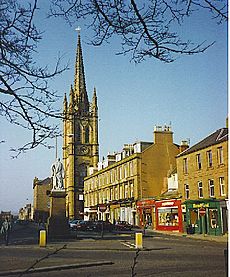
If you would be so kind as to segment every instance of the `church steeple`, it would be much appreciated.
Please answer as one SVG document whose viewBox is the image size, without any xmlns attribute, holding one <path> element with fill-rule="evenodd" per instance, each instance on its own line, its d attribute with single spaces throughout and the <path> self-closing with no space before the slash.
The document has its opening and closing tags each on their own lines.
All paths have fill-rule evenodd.
<svg viewBox="0 0 230 277">
<path fill-rule="evenodd" d="M 77 49 L 76 58 L 75 68 L 74 87 L 74 97 L 79 106 L 78 108 L 84 113 L 89 111 L 89 104 L 85 81 L 84 67 L 82 51 L 81 44 L 80 32 L 79 30 L 78 37 Z"/>
<path fill-rule="evenodd" d="M 77 218 L 81 219 L 84 211 L 84 204 L 82 200 L 84 184 L 84 178 L 87 174 L 90 167 L 96 168 L 99 160 L 98 126 L 98 110 L 96 88 L 94 91 L 92 99 L 92 103 L 89 103 L 86 87 L 82 50 L 81 45 L 80 30 L 78 27 L 78 40 L 77 45 L 75 67 L 74 84 L 70 86 L 69 99 L 68 103 L 67 101 L 66 94 L 64 98 L 63 109 L 63 113 L 65 116 L 63 122 L 63 162 L 65 173 L 65 187 L 67 195 L 66 202 L 66 213 L 68 217 L 72 219 Z"/>
<path fill-rule="evenodd" d="M 92 101 L 92 112 L 94 116 L 97 116 L 98 109 L 97 104 L 97 100 L 96 89 L 94 86 L 94 91 Z"/>
<path fill-rule="evenodd" d="M 65 92 L 63 103 L 63 113 L 66 114 L 67 112 L 68 103 L 67 100 L 66 94 Z"/>
<path fill-rule="evenodd" d="M 75 102 L 74 91 L 72 86 L 71 84 L 70 93 L 69 108 L 69 112 L 72 113 L 73 113 L 74 109 Z"/>
</svg>

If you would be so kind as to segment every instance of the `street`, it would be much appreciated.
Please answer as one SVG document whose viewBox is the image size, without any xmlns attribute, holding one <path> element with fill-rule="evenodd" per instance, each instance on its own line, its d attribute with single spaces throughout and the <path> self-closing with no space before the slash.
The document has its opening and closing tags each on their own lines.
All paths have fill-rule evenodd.
<svg viewBox="0 0 230 277">
<path fill-rule="evenodd" d="M 201 240 L 195 240 L 180 236 L 170 236 L 152 232 L 143 237 L 143 249 L 137 254 L 135 267 L 133 266 L 136 254 L 134 234 L 130 232 L 122 233 L 106 233 L 102 239 L 100 234 L 88 233 L 84 233 L 78 234 L 78 238 L 60 241 L 49 242 L 45 248 L 40 248 L 36 242 L 36 228 L 24 227 L 16 233 L 12 233 L 11 244 L 7 247 L 1 244 L 0 253 L 0 276 L 60 276 L 168 276 L 221 276 L 226 277 L 224 251 L 227 247 L 226 243 Z M 14 274 L 3 275 L 3 271 L 16 270 L 25 270 L 38 260 L 48 255 L 51 255 L 35 265 L 34 268 L 44 268 L 42 272 L 12 275 Z M 76 265 L 71 268 L 64 270 L 64 265 Z M 58 249 L 62 249 L 55 254 L 52 254 Z M 66 244 L 66 249 L 61 248 Z M 26 234 L 23 238 L 22 234 Z"/>
</svg>

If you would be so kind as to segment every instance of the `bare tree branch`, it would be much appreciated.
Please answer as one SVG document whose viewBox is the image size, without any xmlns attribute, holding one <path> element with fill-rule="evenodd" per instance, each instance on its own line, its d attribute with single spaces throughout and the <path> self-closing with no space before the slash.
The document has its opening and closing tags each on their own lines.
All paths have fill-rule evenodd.
<svg viewBox="0 0 230 277">
<path fill-rule="evenodd" d="M 197 43 L 187 40 L 183 40 L 175 30 L 184 23 L 185 19 L 195 13 L 206 10 L 212 13 L 212 20 L 216 20 L 218 24 L 222 23 L 227 20 L 228 14 L 226 0 L 213 1 L 209 0 L 152 0 L 140 1 L 132 0 L 128 1 L 120 0 L 87 0 L 83 1 L 69 0 L 51 0 L 52 4 L 50 12 L 50 16 L 62 16 L 71 24 L 75 24 L 81 18 L 88 19 L 87 27 L 92 28 L 94 35 L 90 42 L 92 45 L 97 46 L 109 41 L 113 36 L 117 36 L 121 38 L 121 44 L 122 50 L 116 54 L 131 54 L 131 59 L 135 62 L 139 62 L 148 57 L 152 57 L 166 63 L 173 62 L 179 55 L 192 55 L 202 53 L 212 46 L 214 42 L 206 42 L 205 40 Z"/>
<path fill-rule="evenodd" d="M 49 87 L 49 81 L 60 74 L 68 68 L 68 66 L 61 67 L 61 57 L 58 58 L 55 66 L 52 72 L 49 71 L 47 66 L 41 67 L 36 65 L 34 58 L 37 49 L 37 45 L 42 37 L 42 33 L 38 31 L 33 22 L 37 9 L 37 0 L 30 1 L 6 0 L 1 0 L 0 3 L 0 116 L 2 116 L 11 123 L 17 125 L 30 131 L 32 136 L 30 141 L 18 149 L 13 149 L 16 156 L 23 152 L 41 145 L 49 147 L 45 142 L 47 138 L 56 136 L 58 132 L 58 126 L 48 123 L 50 118 L 63 118 L 60 109 L 56 109 L 54 105 L 60 97 L 58 96 L 56 91 L 52 91 Z M 46 134 L 42 140 L 39 137 L 40 133 Z"/>
</svg>

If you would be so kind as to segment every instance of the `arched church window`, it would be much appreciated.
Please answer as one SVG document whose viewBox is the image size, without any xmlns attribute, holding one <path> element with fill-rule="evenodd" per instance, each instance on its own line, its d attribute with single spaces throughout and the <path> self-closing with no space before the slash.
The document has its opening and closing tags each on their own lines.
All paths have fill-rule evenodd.
<svg viewBox="0 0 230 277">
<path fill-rule="evenodd" d="M 77 123 L 75 126 L 76 141 L 77 142 L 81 142 L 81 129 L 79 124 Z"/>
<path fill-rule="evenodd" d="M 85 129 L 85 143 L 89 143 L 89 128 L 88 125 Z"/>
</svg>

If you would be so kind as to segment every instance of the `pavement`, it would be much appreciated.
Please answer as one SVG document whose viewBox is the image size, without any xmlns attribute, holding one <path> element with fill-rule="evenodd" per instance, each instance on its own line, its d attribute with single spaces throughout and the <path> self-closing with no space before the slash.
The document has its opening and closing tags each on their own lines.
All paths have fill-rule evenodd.
<svg viewBox="0 0 230 277">
<path fill-rule="evenodd" d="M 191 234 L 176 232 L 163 231 L 151 230 L 147 229 L 146 232 L 147 235 L 156 234 L 156 233 L 163 234 L 170 236 L 175 236 L 182 237 L 190 239 L 200 240 L 213 241 L 217 242 L 228 243 L 228 234 L 221 235 L 217 236 L 213 236 L 205 234 Z"/>
</svg>

